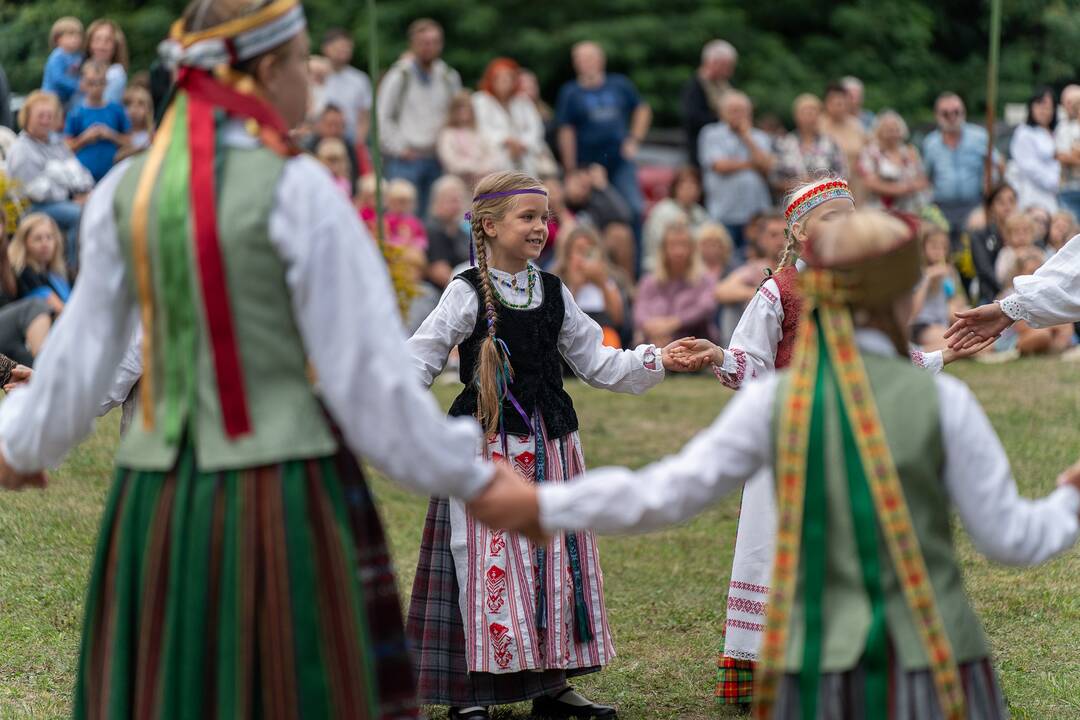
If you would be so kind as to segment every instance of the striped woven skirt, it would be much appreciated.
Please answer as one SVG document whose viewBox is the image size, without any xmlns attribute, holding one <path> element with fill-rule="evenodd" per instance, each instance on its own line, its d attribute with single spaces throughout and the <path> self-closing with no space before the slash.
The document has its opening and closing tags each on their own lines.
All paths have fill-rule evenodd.
<svg viewBox="0 0 1080 720">
<path fill-rule="evenodd" d="M 867 707 L 864 694 L 865 672 L 861 665 L 848 672 L 823 674 L 820 681 L 817 708 L 817 720 L 831 720 L 838 718 L 855 720 L 945 720 L 938 702 L 932 675 L 929 671 L 904 671 L 899 664 L 893 663 L 889 671 L 889 708 Z M 966 720 L 1007 720 L 1009 716 L 995 672 L 989 659 L 960 664 L 959 671 L 966 698 Z M 777 703 L 773 717 L 777 720 L 797 720 L 802 718 L 798 675 L 788 674 L 781 680 Z"/>
<path fill-rule="evenodd" d="M 386 720 L 418 717 L 410 656 L 405 642 L 396 585 L 379 518 L 358 464 L 346 450 L 332 457 L 209 474 L 196 469 L 192 447 L 186 445 L 174 470 L 166 473 L 118 469 L 106 506 L 88 593 L 75 701 L 75 718 L 351 718 Z"/>
</svg>

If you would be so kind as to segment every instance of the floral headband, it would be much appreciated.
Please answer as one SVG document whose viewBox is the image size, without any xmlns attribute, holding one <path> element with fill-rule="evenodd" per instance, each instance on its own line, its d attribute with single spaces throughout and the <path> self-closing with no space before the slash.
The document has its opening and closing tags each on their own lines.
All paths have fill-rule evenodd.
<svg viewBox="0 0 1080 720">
<path fill-rule="evenodd" d="M 788 228 L 790 228 L 818 206 L 833 199 L 846 198 L 854 204 L 854 199 L 847 182 L 843 180 L 828 180 L 815 185 L 790 203 L 785 210 L 785 218 Z"/>
</svg>

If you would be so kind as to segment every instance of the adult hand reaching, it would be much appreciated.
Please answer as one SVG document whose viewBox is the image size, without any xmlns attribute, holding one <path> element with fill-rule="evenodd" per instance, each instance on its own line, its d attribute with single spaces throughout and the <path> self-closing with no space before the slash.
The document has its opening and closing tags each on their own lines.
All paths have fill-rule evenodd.
<svg viewBox="0 0 1080 720">
<path fill-rule="evenodd" d="M 974 356 L 993 345 L 997 341 L 997 336 L 993 336 L 981 342 L 966 346 L 958 350 L 948 347 L 944 348 L 942 352 L 942 359 L 943 365 L 947 365 L 957 360 L 969 358 Z"/>
<path fill-rule="evenodd" d="M 956 313 L 956 320 L 943 336 L 948 339 L 948 344 L 951 349 L 958 351 L 981 345 L 987 341 L 996 338 L 1014 322 L 1005 314 L 998 303 L 992 303 L 969 310 Z"/>
<path fill-rule="evenodd" d="M 35 487 L 41 489 L 45 489 L 47 482 L 45 472 L 40 472 L 25 474 L 15 471 L 7 462 L 3 455 L 0 453 L 0 488 L 7 490 L 12 490 L 17 491 L 27 487 Z"/>
<path fill-rule="evenodd" d="M 535 544 L 546 544 L 547 538 L 540 525 L 538 497 L 536 487 L 514 472 L 508 464 L 501 462 L 496 465 L 496 472 L 491 481 L 477 496 L 467 503 L 467 509 L 474 517 L 490 527 L 498 529 L 506 529 L 524 534 Z"/>
</svg>

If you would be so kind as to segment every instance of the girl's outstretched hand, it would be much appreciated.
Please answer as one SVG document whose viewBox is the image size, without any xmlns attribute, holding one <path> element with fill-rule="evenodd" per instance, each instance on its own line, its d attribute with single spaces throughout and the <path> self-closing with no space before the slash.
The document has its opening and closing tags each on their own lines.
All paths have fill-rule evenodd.
<svg viewBox="0 0 1080 720">
<path fill-rule="evenodd" d="M 723 360 L 723 349 L 706 339 L 687 337 L 673 342 L 663 349 L 663 354 L 667 368 L 667 357 L 676 365 L 675 370 L 695 372 L 710 364 L 720 365 Z"/>
<path fill-rule="evenodd" d="M 467 509 L 476 518 L 493 529 L 505 529 L 521 533 L 537 544 L 544 544 L 548 540 L 540 525 L 540 511 L 536 487 L 514 472 L 508 464 L 501 462 L 496 464 L 496 472 L 489 484 L 480 493 L 467 503 Z"/>
<path fill-rule="evenodd" d="M 1013 320 L 1004 313 L 998 303 L 992 303 L 969 310 L 955 313 L 956 320 L 945 333 L 950 348 L 959 351 L 982 345 L 987 341 L 997 338 L 1002 332 L 1012 324 Z"/>
<path fill-rule="evenodd" d="M 0 455 L 0 488 L 8 490 L 20 490 L 27 487 L 33 487 L 44 489 L 46 485 L 46 477 L 44 472 L 40 472 L 27 474 L 19 473 L 12 468 L 7 462 L 1 453 Z"/>
<path fill-rule="evenodd" d="M 960 349 L 954 349 L 951 347 L 946 347 L 942 352 L 943 365 L 947 365 L 957 360 L 973 357 L 975 355 L 992 346 L 999 337 L 994 336 L 975 344 L 967 345 Z"/>
</svg>

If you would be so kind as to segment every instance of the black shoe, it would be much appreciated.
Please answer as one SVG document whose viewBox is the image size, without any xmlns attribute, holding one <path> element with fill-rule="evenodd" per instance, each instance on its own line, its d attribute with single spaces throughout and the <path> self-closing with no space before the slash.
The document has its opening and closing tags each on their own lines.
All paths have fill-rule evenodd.
<svg viewBox="0 0 1080 720">
<path fill-rule="evenodd" d="M 614 720 L 618 718 L 616 709 L 612 706 L 593 703 L 588 705 L 577 705 L 563 702 L 559 699 L 574 688 L 568 686 L 553 696 L 542 696 L 534 699 L 532 705 L 532 717 L 547 720 L 562 720 L 572 718 L 578 720 Z"/>
<path fill-rule="evenodd" d="M 462 709 L 454 707 L 450 707 L 448 711 L 448 720 L 489 720 L 490 717 L 487 708 L 471 707 L 463 711 Z"/>
</svg>

